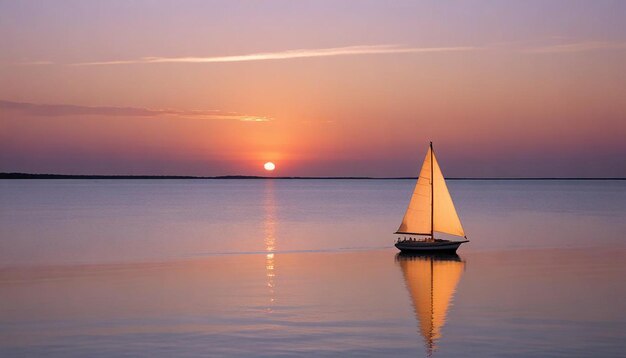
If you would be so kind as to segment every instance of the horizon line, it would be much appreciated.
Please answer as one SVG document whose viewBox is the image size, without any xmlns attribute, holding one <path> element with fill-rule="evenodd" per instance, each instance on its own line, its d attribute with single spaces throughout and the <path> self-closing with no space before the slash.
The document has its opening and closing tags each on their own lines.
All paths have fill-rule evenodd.
<svg viewBox="0 0 626 358">
<path fill-rule="evenodd" d="M 419 177 L 408 176 L 396 177 L 345 176 L 267 176 L 245 175 L 194 176 L 188 175 L 125 175 L 121 174 L 111 175 L 62 174 L 41 174 L 14 172 L 0 172 L 0 179 L 14 180 L 23 179 L 76 179 L 80 180 L 99 179 L 111 180 L 130 179 L 152 179 L 156 180 L 177 179 L 255 179 L 308 180 L 320 179 L 325 180 L 339 180 L 343 179 L 356 180 L 407 180 L 411 179 L 415 180 Z M 626 180 L 626 177 L 450 177 L 445 180 Z"/>
</svg>

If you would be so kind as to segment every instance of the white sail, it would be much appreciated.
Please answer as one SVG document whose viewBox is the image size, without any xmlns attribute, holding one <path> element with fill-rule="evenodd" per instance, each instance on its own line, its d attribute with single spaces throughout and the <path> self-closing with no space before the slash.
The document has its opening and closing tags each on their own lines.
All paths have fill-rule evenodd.
<svg viewBox="0 0 626 358">
<path fill-rule="evenodd" d="M 413 194 L 401 224 L 397 232 L 402 233 L 431 234 L 431 197 L 432 193 L 431 176 L 431 149 L 429 148 L 424 160 Z"/>
<path fill-rule="evenodd" d="M 430 234 L 435 231 L 460 236 L 465 236 L 464 231 L 448 190 L 442 172 L 431 148 L 429 148 L 426 154 L 412 197 L 397 233 Z"/>
<path fill-rule="evenodd" d="M 434 209 L 434 224 L 433 222 L 434 231 L 460 236 L 465 236 L 465 234 L 451 197 L 447 187 L 442 173 L 437 160 L 433 152 L 433 169 Z"/>
</svg>

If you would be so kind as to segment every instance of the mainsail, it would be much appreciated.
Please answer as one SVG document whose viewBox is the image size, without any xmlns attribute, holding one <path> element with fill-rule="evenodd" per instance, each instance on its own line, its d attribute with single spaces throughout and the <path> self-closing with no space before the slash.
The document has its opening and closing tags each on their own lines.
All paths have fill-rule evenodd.
<svg viewBox="0 0 626 358">
<path fill-rule="evenodd" d="M 397 233 L 428 235 L 432 235 L 434 231 L 460 236 L 465 236 L 464 231 L 450 195 L 439 165 L 432 149 L 432 143 L 427 152 L 410 202 L 404 217 Z"/>
</svg>

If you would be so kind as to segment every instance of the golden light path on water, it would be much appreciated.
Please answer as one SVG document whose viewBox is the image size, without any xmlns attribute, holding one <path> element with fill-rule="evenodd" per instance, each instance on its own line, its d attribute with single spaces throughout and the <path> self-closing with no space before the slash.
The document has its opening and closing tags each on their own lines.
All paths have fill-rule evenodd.
<svg viewBox="0 0 626 358">
<path fill-rule="evenodd" d="M 265 235 L 264 242 L 266 254 L 265 266 L 266 272 L 267 285 L 269 292 L 269 305 L 267 309 L 268 313 L 272 311 L 272 307 L 275 301 L 274 288 L 275 284 L 274 280 L 275 276 L 275 267 L 274 252 L 276 248 L 276 238 L 275 234 L 276 230 L 276 208 L 274 194 L 274 184 L 273 180 L 266 180 L 265 187 L 264 209 L 265 213 L 264 226 L 264 233 Z"/>
</svg>

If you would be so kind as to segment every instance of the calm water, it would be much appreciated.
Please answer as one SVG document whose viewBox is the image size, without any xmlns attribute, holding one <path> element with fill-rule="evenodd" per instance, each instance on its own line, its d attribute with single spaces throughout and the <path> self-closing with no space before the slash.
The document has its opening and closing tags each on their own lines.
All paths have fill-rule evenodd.
<svg viewBox="0 0 626 358">
<path fill-rule="evenodd" d="M 457 256 L 440 258 L 398 256 L 390 247 L 414 184 L 411 180 L 324 180 L 102 181 L 98 180 L 12 181 L 0 181 L 0 356 L 154 356 L 339 355 L 460 356 L 623 356 L 626 348 L 626 181 L 451 181 L 448 185 L 471 242 L 460 249 Z"/>
</svg>

